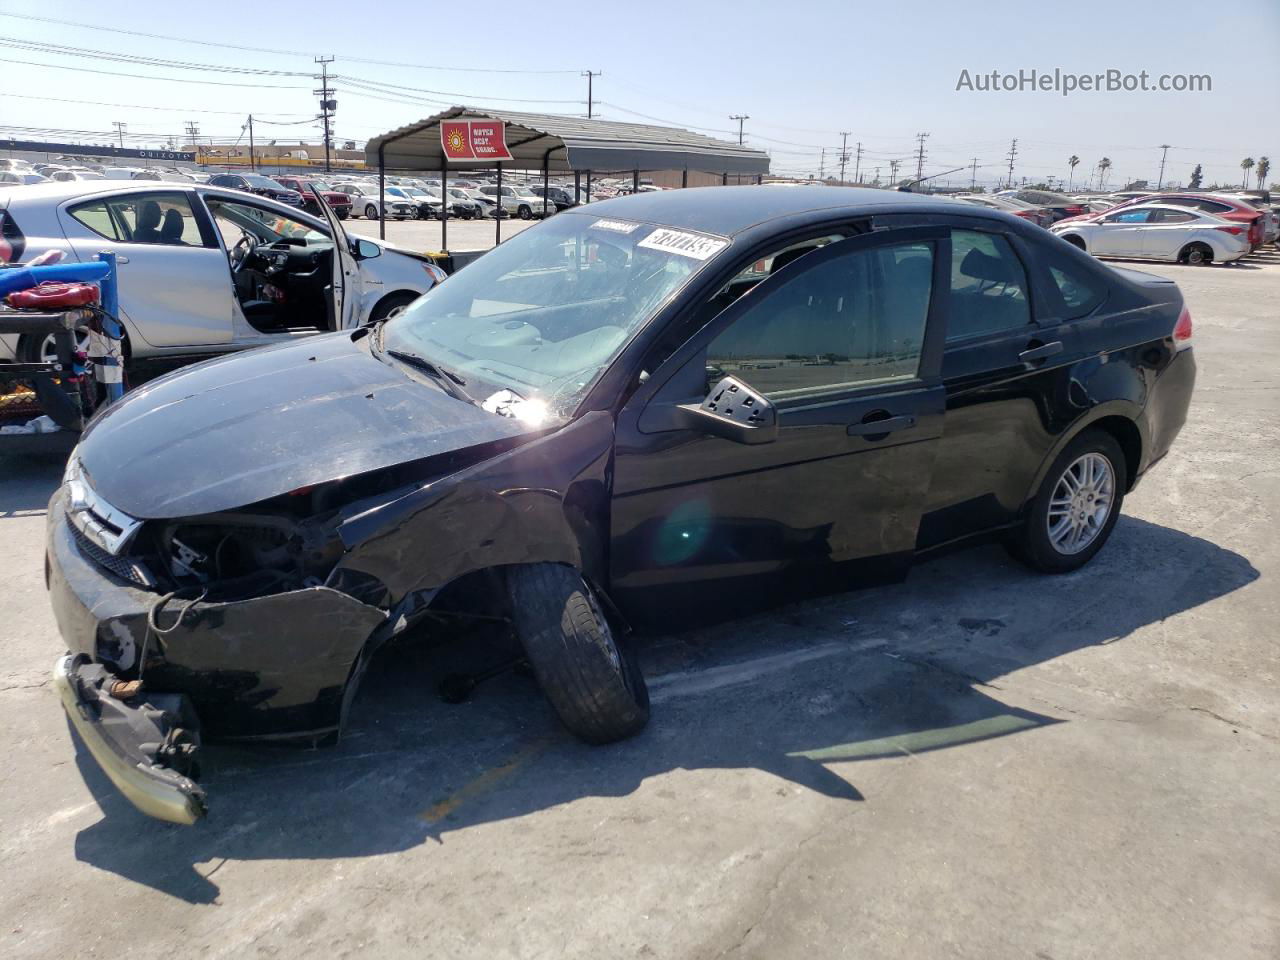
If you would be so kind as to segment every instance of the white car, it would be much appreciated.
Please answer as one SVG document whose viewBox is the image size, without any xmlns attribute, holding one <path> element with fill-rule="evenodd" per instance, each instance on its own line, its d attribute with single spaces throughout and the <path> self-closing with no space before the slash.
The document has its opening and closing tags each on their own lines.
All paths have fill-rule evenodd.
<svg viewBox="0 0 1280 960">
<path fill-rule="evenodd" d="M 1248 228 L 1206 213 L 1168 204 L 1152 203 L 1123 209 L 1093 219 L 1062 222 L 1050 228 L 1051 232 L 1095 256 L 1162 260 L 1201 265 L 1213 261 L 1224 263 L 1239 259 L 1249 253 Z"/>
<path fill-rule="evenodd" d="M 313 216 L 273 200 L 235 190 L 193 184 L 101 181 L 94 183 L 53 183 L 17 188 L 0 185 L 0 227 L 16 261 L 25 262 L 49 250 L 62 250 L 67 261 L 88 261 L 104 250 L 117 254 L 120 305 L 130 362 L 172 359 L 177 362 L 354 327 L 393 316 L 442 279 L 444 274 L 425 257 L 371 239 L 347 236 L 334 218 Z M 52 338 L 41 340 L 0 336 L 0 360 L 35 362 L 52 356 Z"/>
<path fill-rule="evenodd" d="M 352 202 L 351 217 L 362 216 L 371 220 L 379 219 L 382 214 L 382 206 L 385 201 L 387 217 L 399 220 L 417 218 L 417 206 L 407 198 L 388 193 L 379 201 L 377 187 L 345 181 L 332 183 L 332 190 L 349 195 Z"/>
<path fill-rule="evenodd" d="M 25 185 L 48 182 L 48 178 L 34 172 L 21 170 L 6 170 L 0 172 L 0 184 Z"/>
<path fill-rule="evenodd" d="M 487 218 L 497 217 L 497 206 L 496 199 L 481 192 L 480 188 L 469 188 L 455 187 L 450 189 L 451 194 L 456 195 L 460 194 L 463 199 L 469 199 L 476 203 L 479 209 L 478 217 Z"/>
<path fill-rule="evenodd" d="M 103 174 L 88 169 L 70 168 L 56 171 L 50 175 L 49 179 L 55 182 L 98 181 L 108 179 Z"/>
<path fill-rule="evenodd" d="M 480 188 L 480 192 L 492 201 L 501 201 L 502 209 L 509 215 L 513 215 L 526 220 L 543 215 L 543 199 L 525 187 L 488 185 Z M 548 216 L 554 212 L 554 205 L 548 204 Z"/>
</svg>

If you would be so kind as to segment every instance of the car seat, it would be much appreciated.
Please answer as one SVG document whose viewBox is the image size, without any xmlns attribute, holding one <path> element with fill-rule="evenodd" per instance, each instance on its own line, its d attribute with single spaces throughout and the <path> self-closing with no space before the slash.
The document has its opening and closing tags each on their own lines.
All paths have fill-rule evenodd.
<svg viewBox="0 0 1280 960">
<path fill-rule="evenodd" d="M 142 203 L 139 209 L 136 226 L 133 232 L 132 241 L 140 243 L 161 243 L 161 235 L 158 229 L 161 223 L 162 217 L 161 208 L 155 200 L 147 200 Z"/>
<path fill-rule="evenodd" d="M 183 244 L 182 236 L 186 224 L 181 213 L 175 209 L 170 209 L 164 213 L 163 225 L 159 234 L 159 242 L 167 244 L 178 245 Z"/>
</svg>

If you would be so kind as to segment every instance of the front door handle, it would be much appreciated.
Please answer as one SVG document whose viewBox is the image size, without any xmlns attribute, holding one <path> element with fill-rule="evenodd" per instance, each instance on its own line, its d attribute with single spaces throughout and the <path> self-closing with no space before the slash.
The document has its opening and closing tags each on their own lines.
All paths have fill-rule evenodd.
<svg viewBox="0 0 1280 960">
<path fill-rule="evenodd" d="M 916 426 L 916 417 L 911 415 L 902 415 L 848 425 L 847 432 L 848 436 L 880 436 Z"/>
<path fill-rule="evenodd" d="M 1064 348 L 1062 342 L 1054 341 L 1029 348 L 1018 354 L 1019 361 L 1026 363 L 1042 361 L 1062 352 Z"/>
</svg>

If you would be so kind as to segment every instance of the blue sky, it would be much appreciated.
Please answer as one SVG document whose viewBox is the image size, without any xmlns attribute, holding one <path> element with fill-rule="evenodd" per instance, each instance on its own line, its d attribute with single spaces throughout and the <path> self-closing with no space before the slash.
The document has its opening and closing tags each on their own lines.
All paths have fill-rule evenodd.
<svg viewBox="0 0 1280 960">
<path fill-rule="evenodd" d="M 658 121 L 736 137 L 730 114 L 747 114 L 747 141 L 771 152 L 776 172 L 817 173 L 823 146 L 831 172 L 844 130 L 864 148 L 863 166 L 888 176 L 890 159 L 903 158 L 902 172 L 915 169 L 915 134 L 927 131 L 925 174 L 978 163 L 978 180 L 990 182 L 1006 172 L 1010 140 L 1019 138 L 1015 176 L 1067 175 L 1066 157 L 1078 154 L 1077 183 L 1104 154 L 1114 161 L 1108 183 L 1157 175 L 1162 143 L 1171 144 L 1165 178 L 1185 181 L 1195 163 L 1203 163 L 1208 181 L 1239 181 L 1243 156 L 1280 158 L 1280 4 L 1273 0 L 1236 4 L 1076 0 L 1071 4 L 1024 2 L 824 2 L 697 4 L 654 0 L 640 5 L 550 5 L 544 16 L 536 4 L 496 0 L 469 14 L 401 0 L 364 3 L 95 3 L 48 0 L 0 0 L 0 28 L 0 136 L 22 126 L 111 132 L 113 121 L 125 122 L 129 137 L 159 143 L 194 120 L 204 136 L 235 139 L 251 110 L 261 139 L 315 139 L 312 55 L 332 55 L 338 102 L 337 136 L 358 141 L 457 103 L 561 113 L 585 114 L 586 69 L 604 71 L 594 84 L 599 117 Z M 1034 70 L 1089 74 L 1106 71 L 1211 75 L 1209 92 L 995 93 L 956 91 L 960 74 Z M 185 70 L 32 49 L 33 41 L 107 53 L 275 73 Z M 22 18 L 39 17 L 198 41 L 146 37 Z"/>
</svg>

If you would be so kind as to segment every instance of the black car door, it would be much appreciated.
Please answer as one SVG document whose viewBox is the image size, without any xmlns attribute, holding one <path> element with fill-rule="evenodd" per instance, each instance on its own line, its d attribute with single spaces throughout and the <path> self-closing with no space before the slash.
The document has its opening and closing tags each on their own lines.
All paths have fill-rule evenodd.
<svg viewBox="0 0 1280 960">
<path fill-rule="evenodd" d="M 1037 293 L 1031 250 L 1022 239 L 1003 232 L 999 224 L 991 222 L 953 228 L 950 273 L 950 307 L 942 369 L 946 398 L 945 423 L 920 531 L 919 547 L 927 548 L 1015 522 L 1037 472 L 1061 428 L 1062 404 L 1068 400 L 1068 369 L 1079 357 L 1079 340 Z"/>
<path fill-rule="evenodd" d="M 618 417 L 611 519 L 610 592 L 632 622 L 644 622 L 660 611 L 669 619 L 673 606 L 701 619 L 723 616 L 799 591 L 832 589 L 862 579 L 900 576 L 909 560 L 941 430 L 944 397 L 939 375 L 949 249 L 947 228 L 919 227 L 842 239 L 790 263 L 728 307 L 668 359 L 623 407 Z M 759 409 L 737 426 L 722 422 Z"/>
</svg>

